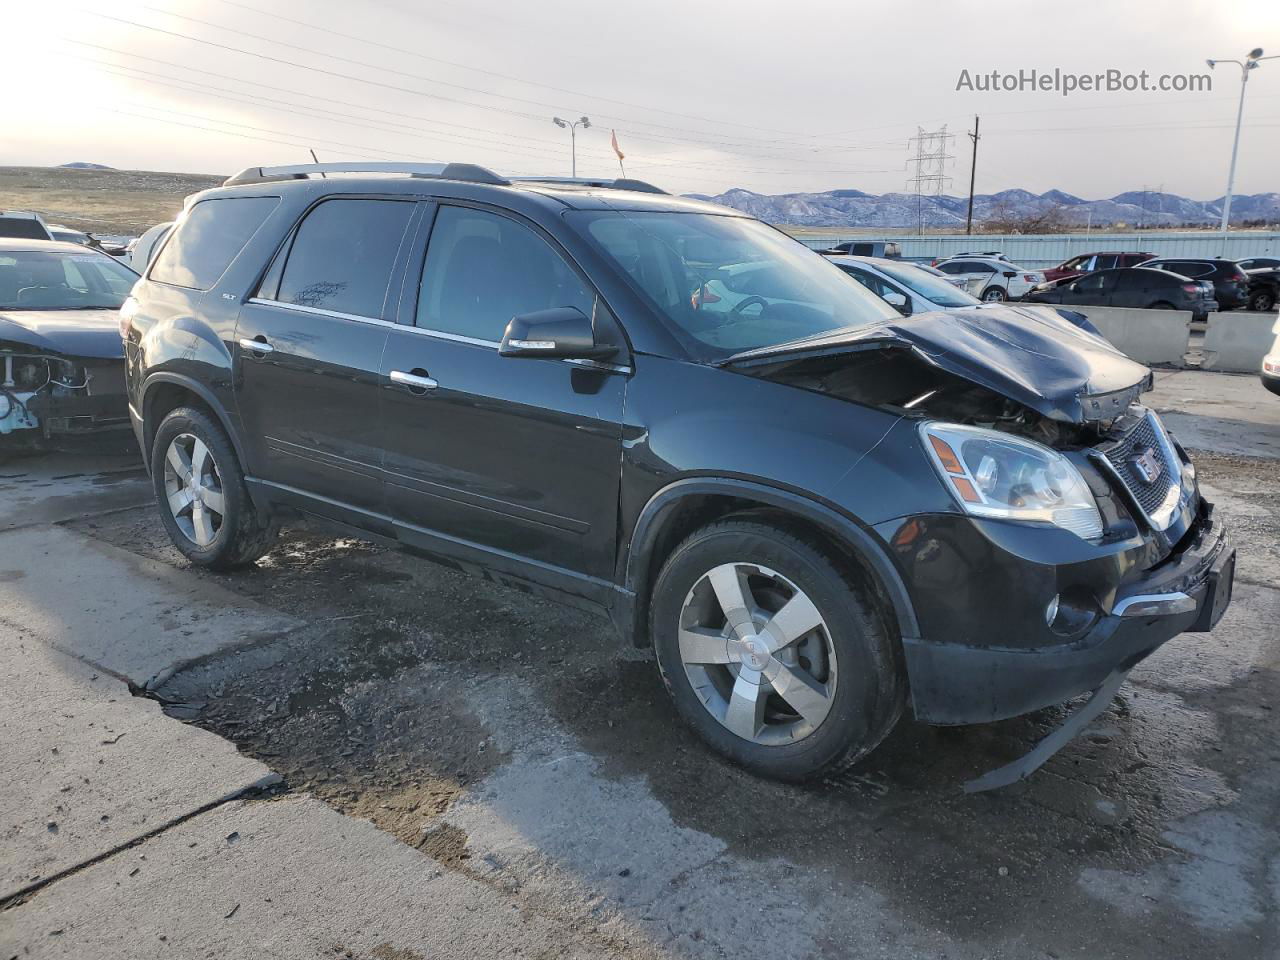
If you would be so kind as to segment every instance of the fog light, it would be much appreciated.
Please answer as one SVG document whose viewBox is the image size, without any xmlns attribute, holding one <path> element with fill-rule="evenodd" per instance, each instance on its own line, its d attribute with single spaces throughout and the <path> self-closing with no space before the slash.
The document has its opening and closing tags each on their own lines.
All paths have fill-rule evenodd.
<svg viewBox="0 0 1280 960">
<path fill-rule="evenodd" d="M 1060 603 L 1060 595 L 1055 595 L 1051 600 L 1045 610 L 1045 621 L 1047 626 L 1052 626 L 1057 617 Z"/>
</svg>

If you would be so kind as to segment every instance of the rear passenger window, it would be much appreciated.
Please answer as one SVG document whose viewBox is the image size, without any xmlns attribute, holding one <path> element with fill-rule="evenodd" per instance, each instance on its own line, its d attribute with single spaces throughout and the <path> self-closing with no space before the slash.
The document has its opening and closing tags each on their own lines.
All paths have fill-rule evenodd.
<svg viewBox="0 0 1280 960">
<path fill-rule="evenodd" d="M 415 203 L 403 201 L 360 199 L 333 199 L 318 204 L 300 224 L 285 262 L 276 301 L 375 319 L 382 318 L 389 282 Z"/>
<path fill-rule="evenodd" d="M 148 275 L 150 280 L 198 290 L 208 290 L 215 285 L 231 262 L 262 224 L 278 203 L 278 197 L 236 197 L 200 201 L 189 210 L 176 232 L 164 247 Z"/>
<path fill-rule="evenodd" d="M 573 268 L 540 236 L 530 228 L 504 217 L 471 208 L 444 206 L 438 212 L 428 246 L 417 312 L 417 327 L 493 342 L 500 341 L 507 324 L 516 315 L 558 307 L 573 306 L 589 317 L 593 316 L 594 296 Z"/>
</svg>

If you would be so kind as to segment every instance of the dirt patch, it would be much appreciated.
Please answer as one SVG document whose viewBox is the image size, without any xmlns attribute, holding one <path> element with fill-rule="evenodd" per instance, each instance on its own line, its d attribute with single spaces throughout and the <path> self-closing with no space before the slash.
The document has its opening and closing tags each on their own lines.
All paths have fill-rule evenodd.
<svg viewBox="0 0 1280 960">
<path fill-rule="evenodd" d="M 54 167 L 11 167 L 0 167 L 0 209 L 16 209 L 38 212 L 50 223 L 58 223 L 97 234 L 136 236 L 155 224 L 171 220 L 183 209 L 183 200 L 189 195 L 221 184 L 226 176 L 145 171 L 94 170 Z"/>
</svg>

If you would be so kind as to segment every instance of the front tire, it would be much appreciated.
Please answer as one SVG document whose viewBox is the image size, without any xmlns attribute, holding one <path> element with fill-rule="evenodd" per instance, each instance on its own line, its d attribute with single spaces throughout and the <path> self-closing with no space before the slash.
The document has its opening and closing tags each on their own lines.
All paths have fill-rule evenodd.
<svg viewBox="0 0 1280 960">
<path fill-rule="evenodd" d="M 865 756 L 883 740 L 903 712 L 904 686 L 895 642 L 884 617 L 864 596 L 839 563 L 815 541 L 752 519 L 727 519 L 697 530 L 673 551 L 656 580 L 651 606 L 651 630 L 660 672 L 682 718 L 718 752 L 759 775 L 795 782 L 838 772 Z"/>
<path fill-rule="evenodd" d="M 243 472 L 230 441 L 220 425 L 205 411 L 192 407 L 179 407 L 170 412 L 157 428 L 151 452 L 151 475 L 162 521 L 175 547 L 193 563 L 212 569 L 223 570 L 248 565 L 264 554 L 275 538 L 276 525 L 258 516 L 246 489 Z"/>
</svg>

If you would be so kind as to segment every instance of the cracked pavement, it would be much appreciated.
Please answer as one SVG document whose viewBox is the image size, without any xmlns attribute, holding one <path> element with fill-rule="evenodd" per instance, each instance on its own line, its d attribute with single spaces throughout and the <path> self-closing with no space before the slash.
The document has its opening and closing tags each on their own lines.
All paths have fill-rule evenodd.
<svg viewBox="0 0 1280 960">
<path fill-rule="evenodd" d="M 1160 372 L 1153 401 L 1196 455 L 1205 491 L 1229 519 L 1241 554 L 1237 598 L 1217 632 L 1179 637 L 1140 666 L 1105 713 L 1029 781 L 989 795 L 962 795 L 963 781 L 1018 755 L 1062 719 L 1061 707 L 994 725 L 938 730 L 906 720 L 874 755 L 834 781 L 800 787 L 757 780 L 710 754 L 675 719 L 648 653 L 623 649 L 602 620 L 356 540 L 291 529 L 256 570 L 225 576 L 192 569 L 168 546 L 141 474 L 123 460 L 11 461 L 0 468 L 0 648 L 5 666 L 0 767 L 8 774 L 0 802 L 0 957 L 322 956 L 401 960 L 439 956 L 1011 958 L 1273 958 L 1280 952 L 1280 759 L 1274 713 L 1280 697 L 1280 403 L 1248 376 Z"/>
</svg>

